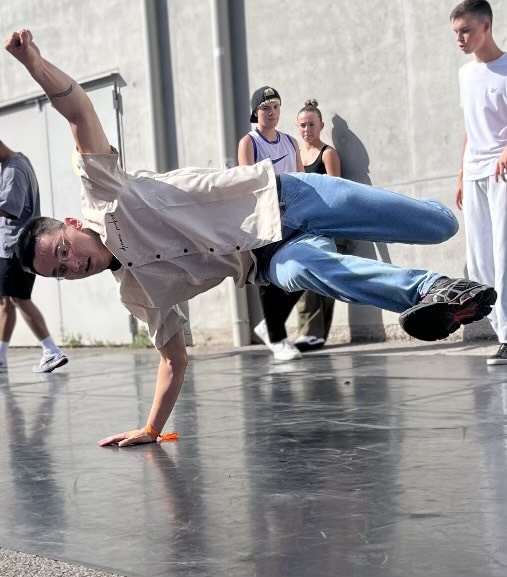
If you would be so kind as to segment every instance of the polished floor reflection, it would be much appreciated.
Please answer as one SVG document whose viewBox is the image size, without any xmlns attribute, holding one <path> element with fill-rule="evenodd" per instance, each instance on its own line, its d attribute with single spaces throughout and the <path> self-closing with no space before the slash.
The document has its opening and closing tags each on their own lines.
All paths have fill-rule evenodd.
<svg viewBox="0 0 507 577">
<path fill-rule="evenodd" d="M 506 576 L 507 559 L 507 366 L 487 370 L 484 358 L 466 355 L 416 354 L 349 353 L 339 348 L 308 356 L 292 363 L 274 364 L 263 348 L 194 356 L 169 429 L 180 432 L 181 441 L 126 449 L 97 447 L 98 438 L 144 423 L 151 401 L 158 356 L 152 351 L 78 351 L 64 371 L 50 375 L 32 375 L 22 355 L 11 362 L 9 374 L 0 376 L 0 433 L 2 439 L 0 477 L 0 546 L 110 570 L 126 576 L 287 577 L 335 577 Z"/>
</svg>

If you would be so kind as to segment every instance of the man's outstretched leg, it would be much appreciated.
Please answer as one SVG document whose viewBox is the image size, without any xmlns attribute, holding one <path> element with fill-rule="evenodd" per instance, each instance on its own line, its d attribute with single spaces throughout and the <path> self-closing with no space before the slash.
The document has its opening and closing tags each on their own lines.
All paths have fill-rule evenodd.
<svg viewBox="0 0 507 577">
<path fill-rule="evenodd" d="M 430 341 L 444 339 L 464 325 L 477 321 L 490 314 L 497 297 L 497 293 L 492 287 L 465 279 L 452 279 L 445 277 L 441 277 L 430 288 L 417 304 L 401 314 L 399 321 L 403 329 L 410 335 L 422 340 Z"/>
<path fill-rule="evenodd" d="M 343 238 L 376 242 L 418 244 L 438 244 L 451 238 L 459 229 L 458 223 L 451 210 L 438 201 L 416 199 L 394 192 L 334 177 L 312 173 L 292 173 L 280 175 L 280 195 L 282 210 L 282 224 L 285 236 L 292 230 L 333 238 Z"/>
<path fill-rule="evenodd" d="M 267 276 L 270 281 L 287 291 L 310 290 L 346 302 L 373 305 L 383 309 L 401 313 L 400 324 L 408 334 L 421 340 L 432 341 L 446 338 L 461 326 L 481 319 L 489 313 L 496 299 L 496 294 L 493 288 L 463 279 L 450 279 L 441 274 L 421 269 L 406 269 L 386 263 L 354 256 L 337 254 L 334 242 L 329 238 L 311 235 L 301 235 L 281 247 L 272 258 L 267 269 Z"/>
</svg>

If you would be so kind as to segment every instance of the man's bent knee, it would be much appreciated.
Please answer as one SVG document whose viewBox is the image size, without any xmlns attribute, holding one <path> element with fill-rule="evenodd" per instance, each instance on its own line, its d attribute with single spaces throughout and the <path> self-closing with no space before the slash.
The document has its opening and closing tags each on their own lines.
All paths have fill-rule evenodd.
<svg viewBox="0 0 507 577">
<path fill-rule="evenodd" d="M 459 228 L 459 223 L 453 214 L 451 219 L 437 229 L 435 235 L 434 243 L 441 243 L 446 241 L 454 236 L 458 232 Z"/>
<path fill-rule="evenodd" d="M 439 210 L 439 217 L 434 220 L 435 221 L 426 222 L 426 225 L 430 228 L 431 234 L 431 241 L 436 244 L 444 242 L 454 236 L 459 231 L 459 223 L 453 212 L 448 207 L 436 200 L 426 200 L 425 202 L 434 206 Z"/>
</svg>

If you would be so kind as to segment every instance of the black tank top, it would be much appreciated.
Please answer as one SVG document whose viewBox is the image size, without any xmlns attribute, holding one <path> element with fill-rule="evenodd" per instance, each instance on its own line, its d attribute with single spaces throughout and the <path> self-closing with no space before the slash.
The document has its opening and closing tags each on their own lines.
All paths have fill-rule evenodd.
<svg viewBox="0 0 507 577">
<path fill-rule="evenodd" d="M 304 166 L 305 173 L 311 173 L 326 174 L 326 168 L 322 158 L 324 152 L 330 145 L 324 145 L 315 161 L 309 165 Z"/>
</svg>

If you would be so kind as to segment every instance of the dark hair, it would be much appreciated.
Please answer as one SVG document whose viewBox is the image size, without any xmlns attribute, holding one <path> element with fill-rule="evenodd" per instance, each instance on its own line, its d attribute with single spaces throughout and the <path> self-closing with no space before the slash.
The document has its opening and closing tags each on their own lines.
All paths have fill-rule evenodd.
<svg viewBox="0 0 507 577">
<path fill-rule="evenodd" d="M 304 106 L 298 113 L 298 115 L 304 112 L 313 112 L 317 114 L 321 122 L 322 120 L 322 116 L 321 112 L 318 107 L 318 101 L 315 99 L 310 99 L 305 101 L 305 105 Z"/>
<path fill-rule="evenodd" d="M 28 272 L 38 274 L 33 265 L 35 255 L 36 243 L 40 238 L 57 230 L 61 230 L 63 224 L 61 221 L 48 217 L 37 217 L 31 219 L 23 228 L 18 238 L 15 250 L 17 256 L 23 269 Z"/>
<path fill-rule="evenodd" d="M 491 7 L 488 1 L 484 0 L 464 0 L 453 9 L 450 15 L 450 21 L 452 21 L 463 17 L 466 15 L 471 15 L 482 21 L 487 19 L 491 24 L 493 20 L 493 15 Z"/>
</svg>

